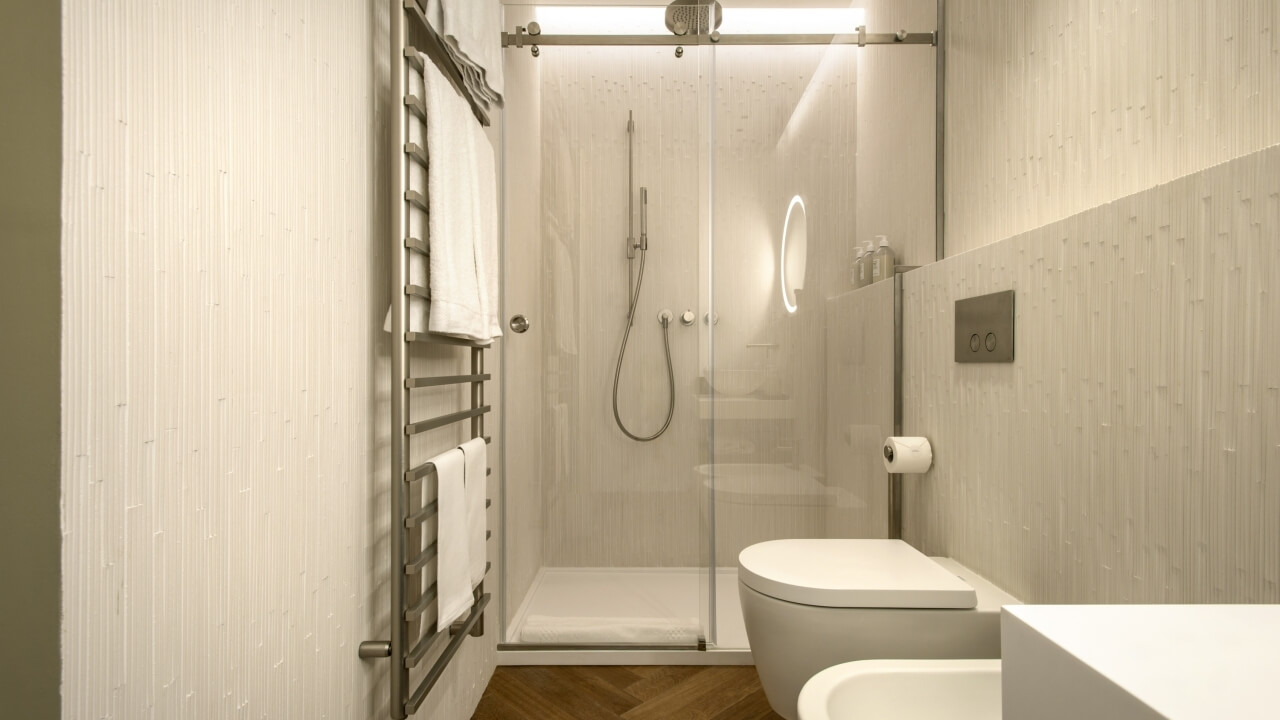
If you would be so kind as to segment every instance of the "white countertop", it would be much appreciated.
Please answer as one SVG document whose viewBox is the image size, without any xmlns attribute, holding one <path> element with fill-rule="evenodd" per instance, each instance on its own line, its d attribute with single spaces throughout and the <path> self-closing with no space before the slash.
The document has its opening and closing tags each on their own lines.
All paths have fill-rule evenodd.
<svg viewBox="0 0 1280 720">
<path fill-rule="evenodd" d="M 1085 605 L 1069 606 L 1025 605 L 1005 607 L 1004 612 L 1027 627 L 1019 628 L 1017 622 L 1004 624 L 1016 635 L 1030 629 L 1071 656 L 1094 673 L 1157 714 L 1169 718 L 1280 718 L 1280 605 Z M 1093 693 L 1095 698 L 1113 691 L 1107 688 L 1066 688 L 1068 698 Z M 1011 661 L 1036 664 L 1038 651 L 1015 659 L 1006 654 L 1006 674 Z M 1054 672 L 1059 682 L 1069 682 L 1070 673 Z M 1132 707 L 1122 716 L 1134 717 Z"/>
</svg>

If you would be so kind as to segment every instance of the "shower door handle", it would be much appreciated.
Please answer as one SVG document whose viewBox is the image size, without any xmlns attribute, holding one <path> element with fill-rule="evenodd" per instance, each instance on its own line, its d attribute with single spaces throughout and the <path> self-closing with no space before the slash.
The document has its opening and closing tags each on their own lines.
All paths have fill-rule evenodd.
<svg viewBox="0 0 1280 720">
<path fill-rule="evenodd" d="M 523 314 L 518 314 L 511 317 L 509 324 L 512 331 L 518 334 L 522 334 L 528 330 L 530 326 L 530 322 Z"/>
</svg>

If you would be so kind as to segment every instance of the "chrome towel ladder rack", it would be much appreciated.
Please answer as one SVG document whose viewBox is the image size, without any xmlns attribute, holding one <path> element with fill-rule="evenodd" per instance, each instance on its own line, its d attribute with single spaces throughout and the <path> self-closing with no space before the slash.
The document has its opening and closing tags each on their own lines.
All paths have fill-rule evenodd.
<svg viewBox="0 0 1280 720">
<path fill-rule="evenodd" d="M 429 254 L 429 238 L 411 237 L 409 229 L 410 206 L 427 211 L 427 199 L 409 188 L 410 163 L 427 166 L 427 150 L 408 141 L 411 116 L 426 122 L 426 108 L 422 98 L 409 94 L 406 64 L 421 72 L 427 62 L 434 62 L 466 97 L 460 73 L 447 59 L 438 36 L 430 27 L 416 0 L 391 0 L 391 89 L 394 121 L 391 136 L 392 184 L 393 197 L 390 231 L 394 243 L 392 272 L 393 286 L 401 289 L 393 298 L 391 316 L 392 339 L 391 446 L 391 509 L 390 640 L 363 641 L 358 649 L 360 658 L 390 658 L 390 717 L 401 720 L 417 712 L 468 636 L 478 637 L 484 634 L 483 614 L 490 600 L 482 581 L 476 589 L 469 614 L 445 632 L 434 632 L 434 624 L 423 621 L 437 598 L 436 583 L 424 586 L 424 570 L 437 555 L 437 542 L 422 546 L 423 527 L 437 514 L 437 501 L 423 502 L 425 485 L 437 477 L 433 463 L 411 466 L 410 439 L 416 435 L 470 420 L 470 437 L 485 437 L 484 419 L 491 408 L 485 401 L 484 383 L 492 378 L 485 370 L 484 345 L 459 338 L 409 330 L 410 297 L 430 298 L 429 289 L 409 283 L 410 253 Z M 423 377 L 410 377 L 409 350 L 412 345 L 424 343 L 470 348 L 469 374 Z M 410 394 L 413 389 L 469 384 L 471 390 L 469 408 L 410 423 Z M 449 642 L 413 687 L 410 676 L 446 635 Z M 425 54 L 409 43 L 408 19 L 414 23 L 413 35 L 426 46 Z M 480 123 L 488 125 L 487 119 L 469 99 Z"/>
</svg>

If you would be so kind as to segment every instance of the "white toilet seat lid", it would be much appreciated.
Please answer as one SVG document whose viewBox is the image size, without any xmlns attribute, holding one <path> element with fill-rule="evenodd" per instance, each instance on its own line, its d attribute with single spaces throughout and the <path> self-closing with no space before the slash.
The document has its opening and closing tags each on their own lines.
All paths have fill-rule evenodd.
<svg viewBox="0 0 1280 720">
<path fill-rule="evenodd" d="M 916 608 L 940 608 L 967 609 L 977 607 L 977 594 L 971 586 L 939 564 L 901 540 L 841 539 L 785 539 L 765 542 L 750 546 L 740 553 L 739 581 L 757 592 L 785 601 L 824 607 Z"/>
</svg>

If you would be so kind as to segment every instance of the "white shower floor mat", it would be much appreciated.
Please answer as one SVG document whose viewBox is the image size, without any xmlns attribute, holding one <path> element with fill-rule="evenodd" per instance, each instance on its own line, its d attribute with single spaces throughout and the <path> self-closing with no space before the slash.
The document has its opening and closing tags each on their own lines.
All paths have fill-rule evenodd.
<svg viewBox="0 0 1280 720">
<path fill-rule="evenodd" d="M 707 612 L 706 570 L 698 568 L 542 568 L 515 616 L 507 637 L 507 643 L 565 644 L 694 644 L 700 635 L 712 639 L 703 626 Z M 746 650 L 748 644 L 739 601 L 736 568 L 720 568 L 716 574 L 716 630 L 713 648 L 727 650 Z"/>
</svg>

